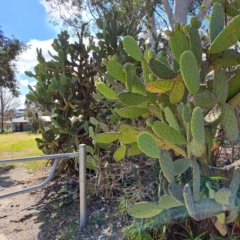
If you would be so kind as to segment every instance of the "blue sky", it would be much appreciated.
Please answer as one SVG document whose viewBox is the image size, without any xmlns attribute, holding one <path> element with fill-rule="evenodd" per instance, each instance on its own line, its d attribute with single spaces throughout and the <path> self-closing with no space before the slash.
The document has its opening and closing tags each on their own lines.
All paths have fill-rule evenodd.
<svg viewBox="0 0 240 240">
<path fill-rule="evenodd" d="M 32 70 L 37 63 L 36 58 L 36 47 L 42 48 L 45 56 L 48 56 L 47 50 L 51 50 L 51 44 L 53 40 L 57 35 L 60 31 L 60 29 L 50 24 L 46 11 L 47 5 L 43 0 L 2 0 L 0 3 L 1 14 L 0 15 L 0 24 L 2 31 L 4 31 L 5 36 L 10 37 L 13 35 L 20 40 L 26 42 L 27 44 L 31 44 L 31 49 L 30 49 L 19 56 L 18 62 L 16 64 L 18 72 L 17 77 L 19 81 L 19 86 L 21 94 L 20 101 L 22 102 L 21 107 L 24 107 L 23 102 L 24 104 L 25 96 L 28 92 L 28 88 L 27 85 L 29 84 L 33 85 L 36 81 L 32 78 L 27 77 L 24 73 L 24 71 Z"/>
</svg>

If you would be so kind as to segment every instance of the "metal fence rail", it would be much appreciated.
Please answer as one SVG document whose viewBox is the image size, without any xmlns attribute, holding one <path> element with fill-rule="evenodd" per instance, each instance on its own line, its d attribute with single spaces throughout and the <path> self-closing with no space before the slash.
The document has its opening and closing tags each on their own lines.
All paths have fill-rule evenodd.
<svg viewBox="0 0 240 240">
<path fill-rule="evenodd" d="M 86 225 L 86 221 L 87 217 L 86 212 L 86 145 L 84 144 L 80 144 L 79 147 L 79 152 L 72 153 L 58 154 L 49 155 L 41 156 L 37 156 L 25 158 L 12 159 L 0 160 L 0 164 L 31 161 L 41 160 L 48 159 L 53 159 L 55 160 L 51 170 L 48 176 L 45 180 L 45 181 L 40 184 L 27 188 L 1 195 L 0 194 L 0 199 L 1 199 L 32 191 L 39 189 L 45 186 L 52 178 L 56 169 L 58 163 L 60 159 L 67 158 L 79 157 L 79 182 L 80 212 L 80 228 Z"/>
</svg>

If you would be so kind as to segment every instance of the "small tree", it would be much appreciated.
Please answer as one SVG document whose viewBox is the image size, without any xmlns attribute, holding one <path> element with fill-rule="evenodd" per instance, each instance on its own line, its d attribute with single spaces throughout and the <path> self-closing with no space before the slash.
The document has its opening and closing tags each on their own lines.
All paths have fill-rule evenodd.
<svg viewBox="0 0 240 240">
<path fill-rule="evenodd" d="M 12 111 L 10 110 L 14 110 L 20 106 L 20 103 L 13 95 L 8 89 L 1 87 L 0 88 L 0 122 L 1 132 L 4 132 L 4 124 L 6 121 L 11 119 L 11 117 L 8 113 Z"/>
</svg>

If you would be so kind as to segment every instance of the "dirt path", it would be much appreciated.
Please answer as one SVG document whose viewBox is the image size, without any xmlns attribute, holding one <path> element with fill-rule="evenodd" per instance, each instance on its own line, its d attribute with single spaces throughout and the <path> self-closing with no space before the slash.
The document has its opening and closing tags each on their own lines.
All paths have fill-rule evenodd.
<svg viewBox="0 0 240 240">
<path fill-rule="evenodd" d="M 39 221 L 37 221 L 40 212 L 37 208 L 37 205 L 40 200 L 42 196 L 41 189 L 33 192 L 24 194 L 18 195 L 0 200 L 0 240 L 20 240 L 24 239 L 29 240 L 40 239 L 39 237 L 40 226 L 43 224 Z M 0 195 L 10 192 L 18 190 L 38 184 L 44 180 L 48 174 L 49 169 L 41 170 L 35 173 L 31 173 L 23 168 L 18 168 L 16 169 L 12 168 L 4 167 L 0 169 Z"/>
<path fill-rule="evenodd" d="M 88 200 L 87 209 L 88 219 L 87 226 L 79 231 L 79 216 L 78 179 L 63 177 L 51 182 L 43 188 L 33 192 L 18 195 L 0 200 L 0 240 L 72 240 L 89 240 L 124 239 L 122 232 L 123 227 L 121 218 L 118 214 L 118 203 L 94 197 Z M 50 170 L 50 168 L 43 169 L 33 173 L 29 172 L 23 168 L 18 168 L 0 167 L 0 195 L 17 190 L 32 186 L 43 182 Z"/>
</svg>

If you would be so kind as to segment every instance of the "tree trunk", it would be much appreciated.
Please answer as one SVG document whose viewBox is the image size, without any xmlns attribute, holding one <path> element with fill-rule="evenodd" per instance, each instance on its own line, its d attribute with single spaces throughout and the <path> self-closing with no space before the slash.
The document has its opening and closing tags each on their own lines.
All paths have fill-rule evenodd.
<svg viewBox="0 0 240 240">
<path fill-rule="evenodd" d="M 186 24 L 187 23 L 188 7 L 192 0 L 175 0 L 174 3 L 174 18 L 175 22 L 182 23 Z"/>
<path fill-rule="evenodd" d="M 149 42 L 152 46 L 153 48 L 155 44 L 155 41 L 152 36 L 152 32 L 153 33 L 157 36 L 156 26 L 155 15 L 154 17 L 154 12 L 153 10 L 152 16 L 149 17 L 148 32 L 148 36 Z"/>
</svg>

